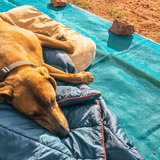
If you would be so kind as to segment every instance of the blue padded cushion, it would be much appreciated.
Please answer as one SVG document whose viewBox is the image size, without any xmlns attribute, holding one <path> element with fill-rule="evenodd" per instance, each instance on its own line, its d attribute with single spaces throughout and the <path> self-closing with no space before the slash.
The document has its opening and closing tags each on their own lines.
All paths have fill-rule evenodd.
<svg viewBox="0 0 160 160">
<path fill-rule="evenodd" d="M 101 93 L 101 92 L 94 90 L 91 89 L 91 88 L 84 84 L 76 85 L 60 81 L 56 79 L 57 84 L 56 99 L 60 107 L 77 104 L 80 104 L 92 101 L 100 97 Z M 48 47 L 43 47 L 43 56 L 44 62 L 54 67 L 67 73 L 75 73 L 77 72 L 73 63 L 69 56 L 63 51 L 55 49 L 47 48 Z"/>
<path fill-rule="evenodd" d="M 89 87 L 85 85 L 81 85 L 81 86 L 77 88 L 78 87 L 70 86 L 57 86 L 56 96 L 57 102 L 59 105 L 59 107 L 67 106 L 69 105 L 80 104 L 92 101 L 98 98 L 101 94 L 101 92 L 94 90 L 90 89 Z"/>
</svg>

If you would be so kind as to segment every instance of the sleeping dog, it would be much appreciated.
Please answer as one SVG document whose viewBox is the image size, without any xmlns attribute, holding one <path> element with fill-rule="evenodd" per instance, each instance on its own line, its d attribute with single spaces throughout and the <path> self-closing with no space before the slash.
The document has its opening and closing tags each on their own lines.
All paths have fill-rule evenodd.
<svg viewBox="0 0 160 160">
<path fill-rule="evenodd" d="M 63 113 L 60 109 L 56 101 L 56 83 L 54 79 L 57 79 L 75 84 L 82 83 L 88 84 L 94 81 L 92 74 L 88 72 L 82 72 L 75 74 L 69 74 L 61 71 L 44 63 L 43 60 L 42 46 L 57 48 L 61 49 L 70 54 L 74 52 L 74 47 L 72 43 L 67 39 L 59 40 L 51 39 L 41 34 L 36 33 L 20 28 L 16 26 L 11 22 L 0 15 L 0 80 L 0 103 L 4 103 L 4 100 L 11 104 L 19 111 L 31 118 L 43 127 L 47 129 L 52 133 L 60 137 L 66 137 L 69 133 L 69 126 L 67 121 Z"/>
</svg>

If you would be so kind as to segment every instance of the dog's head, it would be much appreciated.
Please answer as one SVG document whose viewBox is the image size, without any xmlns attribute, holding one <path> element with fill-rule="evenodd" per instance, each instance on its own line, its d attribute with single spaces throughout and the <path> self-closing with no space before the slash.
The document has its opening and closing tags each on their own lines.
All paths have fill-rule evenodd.
<svg viewBox="0 0 160 160">
<path fill-rule="evenodd" d="M 25 69 L 17 75 L 15 76 L 8 76 L 5 80 L 4 82 L 0 83 L 0 103 L 3 103 L 4 99 L 9 103 L 10 103 L 19 111 L 33 119 L 43 127 L 47 129 L 52 133 L 60 137 L 64 137 L 68 135 L 69 133 L 69 128 L 68 123 L 63 113 L 59 107 L 56 101 L 56 84 L 55 80 L 51 77 L 50 76 L 47 69 L 43 67 L 38 67 L 40 68 L 27 68 Z"/>
</svg>

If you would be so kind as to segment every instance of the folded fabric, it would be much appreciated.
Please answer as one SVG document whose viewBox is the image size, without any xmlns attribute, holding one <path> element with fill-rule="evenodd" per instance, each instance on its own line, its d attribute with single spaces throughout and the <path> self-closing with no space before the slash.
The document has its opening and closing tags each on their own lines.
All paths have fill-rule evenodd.
<svg viewBox="0 0 160 160">
<path fill-rule="evenodd" d="M 92 101 L 98 98 L 101 94 L 101 92 L 94 90 L 93 90 L 85 85 L 82 86 L 84 87 L 76 88 L 78 87 L 68 86 L 57 86 L 56 96 L 57 102 L 59 105 L 59 107 L 68 106 L 68 105 L 81 104 L 83 103 Z"/>
</svg>

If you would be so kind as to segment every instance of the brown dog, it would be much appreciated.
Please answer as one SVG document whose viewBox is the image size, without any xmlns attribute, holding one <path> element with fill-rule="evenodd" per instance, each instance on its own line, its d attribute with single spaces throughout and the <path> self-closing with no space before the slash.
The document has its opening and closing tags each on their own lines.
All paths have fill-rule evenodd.
<svg viewBox="0 0 160 160">
<path fill-rule="evenodd" d="M 68 74 L 59 70 L 48 65 L 43 62 L 42 48 L 41 45 L 44 46 L 62 49 L 68 53 L 74 53 L 74 48 L 73 44 L 69 41 L 52 40 L 40 34 L 35 34 L 32 32 L 18 27 L 13 25 L 7 20 L 5 20 L 2 16 L 3 20 L 0 17 L 0 63 L 1 79 L 4 78 L 0 83 L 0 103 L 3 103 L 5 99 L 9 103 L 10 103 L 19 111 L 33 119 L 43 127 L 47 129 L 52 133 L 60 137 L 66 137 L 69 133 L 69 128 L 68 123 L 63 113 L 60 109 L 56 101 L 56 83 L 54 78 L 68 82 L 77 84 L 82 83 L 88 84 L 94 80 L 92 74 L 88 72 L 81 72 L 77 74 Z M 4 67 L 13 68 L 3 77 L 4 70 L 8 70 Z"/>
</svg>

